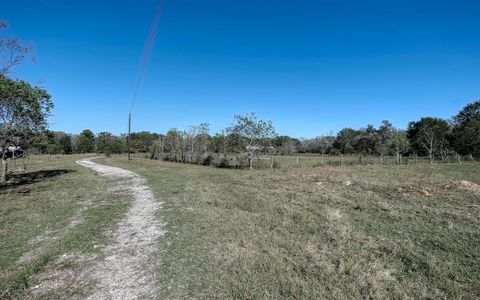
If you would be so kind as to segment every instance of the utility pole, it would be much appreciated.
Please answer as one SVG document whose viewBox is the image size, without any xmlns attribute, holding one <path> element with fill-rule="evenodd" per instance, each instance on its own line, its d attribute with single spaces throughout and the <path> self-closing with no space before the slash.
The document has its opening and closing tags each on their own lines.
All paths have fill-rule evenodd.
<svg viewBox="0 0 480 300">
<path fill-rule="evenodd" d="M 131 112 L 129 112 L 128 123 L 128 130 L 127 143 L 128 159 L 129 160 L 131 160 L 131 155 L 130 142 L 131 126 Z"/>
</svg>

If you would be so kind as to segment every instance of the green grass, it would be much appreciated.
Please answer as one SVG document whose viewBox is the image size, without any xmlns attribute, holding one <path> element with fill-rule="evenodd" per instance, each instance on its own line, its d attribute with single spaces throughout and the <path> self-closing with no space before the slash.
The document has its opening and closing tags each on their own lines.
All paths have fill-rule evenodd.
<svg viewBox="0 0 480 300">
<path fill-rule="evenodd" d="M 281 163 L 282 169 L 248 171 L 228 170 L 139 159 L 129 162 L 123 158 L 115 157 L 102 160 L 106 163 L 134 170 L 147 179 L 155 194 L 166 202 L 159 216 L 166 222 L 167 233 L 160 241 L 162 264 L 160 270 L 161 298 L 404 298 L 480 298 L 480 229 L 478 225 L 480 199 L 471 192 L 459 189 L 458 181 L 467 180 L 480 184 L 480 166 L 476 164 L 414 165 L 321 166 L 310 157 L 311 164 Z M 282 160 L 294 161 L 293 156 Z"/>
<path fill-rule="evenodd" d="M 99 251 L 93 246 L 105 244 L 106 240 L 103 232 L 115 223 L 129 207 L 124 196 L 106 193 L 107 181 L 90 170 L 78 166 L 74 161 L 81 156 L 42 156 L 32 158 L 27 163 L 28 173 L 17 177 L 20 184 L 0 189 L 0 254 L 0 297 L 23 297 L 26 289 L 37 283 L 38 279 L 37 275 L 45 271 L 54 258 L 65 253 L 93 253 Z M 73 218 L 80 218 L 84 221 L 66 230 Z M 22 256 L 33 250 L 34 255 L 22 262 Z"/>
<path fill-rule="evenodd" d="M 480 298 L 480 229 L 478 225 L 480 198 L 472 192 L 460 189 L 457 182 L 465 180 L 480 184 L 480 164 L 430 164 L 329 166 L 321 164 L 318 157 L 301 157 L 298 165 L 293 157 L 279 157 L 281 168 L 249 171 L 205 167 L 139 159 L 128 162 L 124 157 L 101 158 L 99 162 L 132 170 L 146 178 L 155 195 L 165 203 L 157 215 L 165 224 L 167 232 L 159 241 L 160 261 L 158 284 L 160 299 L 197 298 L 405 298 Z M 96 254 L 108 241 L 103 232 L 115 225 L 129 207 L 124 196 L 107 192 L 108 181 L 89 170 L 78 166 L 73 162 L 79 157 L 44 156 L 32 158 L 28 165 L 35 181 L 0 190 L 0 297 L 25 297 L 27 288 L 38 283 L 53 268 L 76 269 L 76 265 L 57 265 L 54 259 L 65 253 Z M 72 286 L 67 291 L 53 290 L 40 296 L 47 298 L 85 297 L 93 286 Z M 34 248 L 41 248 L 41 252 L 25 265 L 18 265 L 19 258 Z M 69 221 L 82 209 L 83 222 L 66 231 Z M 40 239 L 36 244 L 31 241 L 45 234 L 56 239 Z"/>
</svg>

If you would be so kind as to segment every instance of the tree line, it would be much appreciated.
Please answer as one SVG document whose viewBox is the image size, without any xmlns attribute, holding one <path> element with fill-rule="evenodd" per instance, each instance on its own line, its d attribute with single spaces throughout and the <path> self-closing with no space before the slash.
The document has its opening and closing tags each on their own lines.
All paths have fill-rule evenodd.
<svg viewBox="0 0 480 300">
<path fill-rule="evenodd" d="M 164 133 L 154 133 L 146 131 L 132 133 L 130 139 L 130 149 L 132 153 L 142 153 L 149 154 L 151 158 L 179 162 L 227 167 L 230 161 L 227 156 L 232 155 L 236 158 L 232 166 L 238 167 L 251 168 L 259 154 L 270 155 L 316 154 L 323 155 L 353 155 L 378 156 L 380 163 L 386 156 L 393 156 L 398 164 L 401 164 L 405 155 L 426 156 L 432 162 L 436 160 L 444 161 L 453 156 L 457 159 L 461 156 L 473 159 L 480 159 L 480 100 L 467 105 L 456 115 L 449 120 L 431 117 L 426 117 L 411 122 L 406 129 L 398 129 L 390 122 L 385 120 L 377 127 L 370 125 L 360 129 L 344 128 L 335 135 L 324 135 L 308 139 L 277 135 L 272 122 L 260 120 L 254 112 L 243 116 L 235 116 L 232 125 L 212 135 L 208 123 L 190 126 L 183 130 L 174 128 Z M 126 135 L 116 136 L 107 132 L 102 132 L 96 135 L 88 129 L 77 135 L 71 135 L 61 132 L 43 132 L 33 139 L 30 147 L 34 153 L 62 154 L 95 152 L 107 154 L 119 154 L 126 153 L 128 149 Z"/>
<path fill-rule="evenodd" d="M 378 155 L 381 161 L 384 156 L 394 155 L 400 164 L 403 156 L 409 154 L 428 157 L 432 163 L 436 158 L 446 162 L 448 157 L 454 155 L 458 159 L 462 156 L 466 156 L 472 159 L 480 159 L 480 101 L 476 101 L 466 105 L 457 115 L 448 120 L 432 117 L 424 117 L 419 120 L 410 122 L 406 130 L 394 127 L 390 121 L 383 121 L 377 129 L 372 124 L 360 129 L 344 128 L 335 135 L 320 136 L 312 139 L 305 139 L 295 143 L 297 151 L 306 153 Z"/>
</svg>

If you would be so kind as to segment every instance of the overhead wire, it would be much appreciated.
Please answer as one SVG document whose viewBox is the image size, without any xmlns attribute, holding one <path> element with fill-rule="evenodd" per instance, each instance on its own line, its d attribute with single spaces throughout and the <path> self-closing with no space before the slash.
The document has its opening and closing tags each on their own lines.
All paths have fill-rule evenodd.
<svg viewBox="0 0 480 300">
<path fill-rule="evenodd" d="M 147 38 L 145 42 L 143 54 L 141 59 L 138 73 L 130 106 L 129 113 L 131 113 L 136 103 L 138 96 L 139 92 L 141 88 L 147 66 L 151 55 L 155 40 L 156 35 L 158 31 L 158 27 L 161 14 L 164 6 L 165 0 L 159 0 L 155 14 L 155 16 L 150 28 Z"/>
</svg>

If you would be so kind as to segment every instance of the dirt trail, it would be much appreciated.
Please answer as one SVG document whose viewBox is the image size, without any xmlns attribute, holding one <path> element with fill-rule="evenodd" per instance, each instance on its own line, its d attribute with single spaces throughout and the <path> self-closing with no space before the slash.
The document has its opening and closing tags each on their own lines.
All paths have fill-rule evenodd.
<svg viewBox="0 0 480 300">
<path fill-rule="evenodd" d="M 155 274 L 155 268 L 158 262 L 157 251 L 157 239 L 164 234 L 163 227 L 156 214 L 160 207 L 161 203 L 157 201 L 143 179 L 135 173 L 120 168 L 102 165 L 89 160 L 76 161 L 80 165 L 92 169 L 102 176 L 118 180 L 122 179 L 118 184 L 126 191 L 132 194 L 132 204 L 124 218 L 119 224 L 116 231 L 112 233 L 112 243 L 104 248 L 105 258 L 97 262 L 91 270 L 90 276 L 95 281 L 96 285 L 90 299 L 121 299 L 152 298 L 157 294 Z"/>
</svg>

